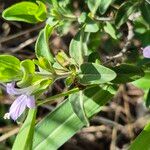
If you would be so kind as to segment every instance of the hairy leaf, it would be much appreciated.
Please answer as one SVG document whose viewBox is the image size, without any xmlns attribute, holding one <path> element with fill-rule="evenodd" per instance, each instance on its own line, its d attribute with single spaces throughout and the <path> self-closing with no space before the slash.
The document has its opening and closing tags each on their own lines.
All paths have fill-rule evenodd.
<svg viewBox="0 0 150 150">
<path fill-rule="evenodd" d="M 87 3 L 89 8 L 93 15 L 95 14 L 100 4 L 101 0 L 88 0 Z"/>
<path fill-rule="evenodd" d="M 102 15 L 106 12 L 108 8 L 115 0 L 100 0 L 99 11 Z"/>
<path fill-rule="evenodd" d="M 21 21 L 29 23 L 35 23 L 43 21 L 46 19 L 46 15 L 47 11 L 46 12 L 46 7 L 42 2 L 38 1 L 37 0 L 37 5 L 36 3 L 24 1 L 25 2 L 20 2 L 13 5 L 9 7 L 5 10 L 4 10 L 2 15 L 4 19 L 14 21 Z"/>
<path fill-rule="evenodd" d="M 109 34 L 112 38 L 117 39 L 116 32 L 116 31 L 112 24 L 108 22 L 106 22 L 106 25 L 104 27 L 105 32 Z"/>
<path fill-rule="evenodd" d="M 51 25 L 46 25 L 44 29 L 40 32 L 38 38 L 36 42 L 35 49 L 36 54 L 37 58 L 44 57 L 51 62 L 54 62 L 54 60 L 53 56 L 50 51 L 48 42 L 49 40 L 49 38 L 52 32 L 54 27 L 50 26 Z"/>
<path fill-rule="evenodd" d="M 17 81 L 20 79 L 21 79 L 22 75 L 22 73 L 20 69 L 20 63 L 19 59 L 16 58 L 16 57 L 9 55 L 1 55 L 0 58 L 0 82 L 4 82 Z"/>
<path fill-rule="evenodd" d="M 108 68 L 98 64 L 94 63 L 86 63 L 82 64 L 80 68 L 80 72 L 78 76 L 79 76 L 79 82 L 84 85 L 91 84 L 99 84 L 108 82 L 112 80 L 116 77 L 116 73 L 112 70 Z"/>
<path fill-rule="evenodd" d="M 31 83 L 33 76 L 35 72 L 35 66 L 33 62 L 34 61 L 32 61 L 28 59 L 27 59 L 23 61 L 22 61 L 20 65 L 23 73 L 23 77 L 21 81 L 16 84 L 19 84 L 17 85 L 21 87 L 25 86 L 29 86 Z"/>
<path fill-rule="evenodd" d="M 69 53 L 71 57 L 75 60 L 78 65 L 81 65 L 84 61 L 85 57 L 89 55 L 89 51 L 87 46 L 87 42 L 89 35 L 88 33 L 84 33 L 83 30 L 80 30 L 74 38 L 73 40 L 72 38 L 69 48 Z"/>
<path fill-rule="evenodd" d="M 140 78 L 144 76 L 144 74 L 143 70 L 139 67 L 133 65 L 123 64 L 122 65 L 114 67 L 115 68 L 111 68 L 117 73 L 117 77 L 111 82 L 116 83 L 124 83 L 131 82 Z"/>
</svg>

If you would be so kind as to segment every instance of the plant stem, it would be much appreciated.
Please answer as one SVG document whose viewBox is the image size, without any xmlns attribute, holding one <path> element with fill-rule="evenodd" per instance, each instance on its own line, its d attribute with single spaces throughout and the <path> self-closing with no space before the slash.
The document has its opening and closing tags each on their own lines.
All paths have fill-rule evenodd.
<svg viewBox="0 0 150 150">
<path fill-rule="evenodd" d="M 79 91 L 79 88 L 75 88 L 66 92 L 61 93 L 53 96 L 45 99 L 44 101 L 42 100 L 41 100 L 37 102 L 37 106 L 39 106 L 46 103 L 51 102 L 52 102 L 58 98 L 67 96 L 74 93 Z"/>
</svg>

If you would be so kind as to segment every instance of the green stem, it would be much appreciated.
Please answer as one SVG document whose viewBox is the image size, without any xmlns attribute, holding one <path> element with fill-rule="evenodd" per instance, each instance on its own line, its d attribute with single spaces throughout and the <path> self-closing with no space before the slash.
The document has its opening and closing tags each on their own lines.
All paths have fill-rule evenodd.
<svg viewBox="0 0 150 150">
<path fill-rule="evenodd" d="M 79 88 L 75 88 L 66 92 L 55 95 L 51 97 L 47 98 L 43 101 L 43 100 L 38 101 L 37 104 L 38 102 L 37 106 L 39 106 L 46 103 L 55 101 L 57 98 L 64 97 L 79 91 Z"/>
</svg>

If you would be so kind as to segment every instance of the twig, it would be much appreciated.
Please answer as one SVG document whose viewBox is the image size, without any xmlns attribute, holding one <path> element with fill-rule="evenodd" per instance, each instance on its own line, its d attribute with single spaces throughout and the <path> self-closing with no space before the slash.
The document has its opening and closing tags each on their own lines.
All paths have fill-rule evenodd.
<svg viewBox="0 0 150 150">
<path fill-rule="evenodd" d="M 29 39 L 17 46 L 13 48 L 7 48 L 7 51 L 9 51 L 9 53 L 15 53 L 19 51 L 25 47 L 35 42 L 37 38 L 37 36 L 34 37 Z M 2 50 L 3 50 L 3 49 L 2 48 Z"/>
<path fill-rule="evenodd" d="M 103 117 L 97 117 L 99 116 L 95 117 L 91 120 L 98 122 L 97 121 L 103 124 L 108 125 L 112 127 L 117 126 L 120 130 L 124 130 L 124 126 L 123 126 L 120 124 L 114 121 Z M 119 108 L 119 110 L 120 110 L 120 109 Z"/>
<path fill-rule="evenodd" d="M 16 128 L 6 133 L 1 136 L 0 137 L 0 142 L 1 142 L 16 134 L 19 132 L 19 127 Z"/>
<path fill-rule="evenodd" d="M 131 43 L 134 36 L 133 28 L 132 24 L 128 21 L 127 23 L 128 29 L 128 34 L 126 42 L 123 48 L 120 53 L 116 54 L 118 55 L 110 56 L 105 57 L 110 60 L 122 57 L 127 51 L 129 46 Z"/>
<path fill-rule="evenodd" d="M 111 140 L 112 138 L 110 146 L 110 150 L 116 150 L 116 146 L 117 134 L 118 126 L 114 126 L 112 131 L 112 135 Z M 114 121 L 115 122 L 117 122 L 119 117 L 120 109 L 121 108 L 116 108 L 115 116 Z"/>
<path fill-rule="evenodd" d="M 148 114 L 139 118 L 133 123 L 132 124 L 133 129 L 134 129 L 138 127 L 138 128 L 142 128 L 149 122 L 150 114 Z"/>
<path fill-rule="evenodd" d="M 86 133 L 95 132 L 108 130 L 109 128 L 104 125 L 99 125 L 101 126 L 92 126 L 84 128 L 79 132 L 83 133 Z"/>
<path fill-rule="evenodd" d="M 32 32 L 41 28 L 45 25 L 42 24 L 37 26 L 36 26 L 30 29 L 28 29 L 26 30 L 13 35 L 7 36 L 9 37 L 2 38 L 0 39 L 0 43 L 6 42 L 10 40 L 14 39 L 25 34 Z"/>
<path fill-rule="evenodd" d="M 128 126 L 127 130 L 128 132 L 128 136 L 132 139 L 134 135 L 132 131 L 132 127 L 131 122 L 133 119 L 130 111 L 129 100 L 128 101 L 129 97 L 127 96 L 126 85 L 127 87 L 126 83 L 124 86 L 124 90 L 122 94 L 122 96 L 124 100 L 124 108 L 126 116 L 126 118 Z"/>
<path fill-rule="evenodd" d="M 17 127 L 8 126 L 4 127 L 6 126 L 0 128 L 0 133 L 4 133 L 9 131 Z"/>
</svg>

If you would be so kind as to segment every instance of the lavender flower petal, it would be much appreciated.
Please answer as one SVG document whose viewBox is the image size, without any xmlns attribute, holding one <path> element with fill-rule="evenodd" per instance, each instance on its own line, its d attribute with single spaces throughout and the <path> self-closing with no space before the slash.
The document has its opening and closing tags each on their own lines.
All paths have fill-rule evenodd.
<svg viewBox="0 0 150 150">
<path fill-rule="evenodd" d="M 11 82 L 13 83 L 8 83 L 6 86 L 7 93 L 13 95 L 18 95 L 18 93 L 15 88 L 15 82 Z M 19 94 L 20 94 L 20 93 L 19 92 Z"/>
<path fill-rule="evenodd" d="M 18 95 L 27 94 L 31 94 L 33 90 L 33 86 L 30 86 L 26 88 L 18 89 L 20 88 L 15 88 L 15 82 L 11 82 L 13 83 L 8 83 L 6 86 L 7 93 L 11 95 Z"/>
<path fill-rule="evenodd" d="M 143 51 L 143 56 L 146 58 L 150 58 L 150 46 L 148 46 L 144 48 Z"/>
<path fill-rule="evenodd" d="M 26 95 L 22 95 L 18 97 L 13 103 L 10 108 L 9 112 L 10 116 L 14 121 L 18 119 L 17 118 L 21 116 L 21 115 L 24 111 L 27 105 L 26 103 L 27 97 Z"/>
<path fill-rule="evenodd" d="M 30 108 L 35 108 L 35 100 L 34 96 L 28 96 L 26 100 L 27 107 Z"/>
</svg>

